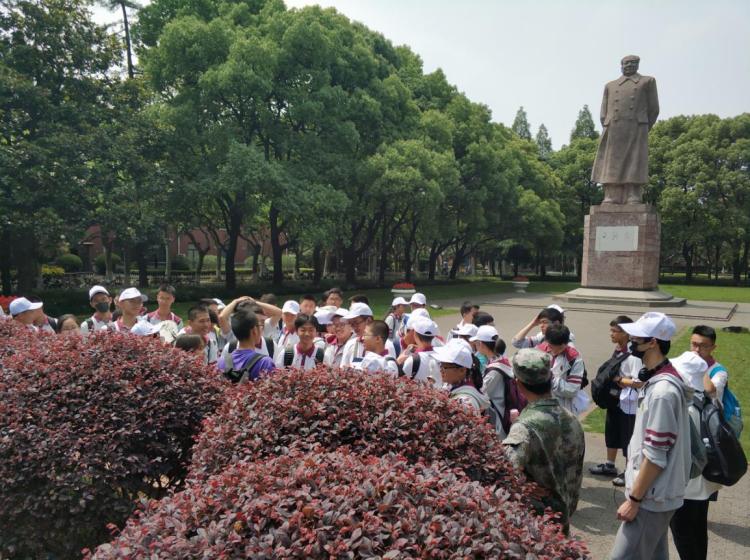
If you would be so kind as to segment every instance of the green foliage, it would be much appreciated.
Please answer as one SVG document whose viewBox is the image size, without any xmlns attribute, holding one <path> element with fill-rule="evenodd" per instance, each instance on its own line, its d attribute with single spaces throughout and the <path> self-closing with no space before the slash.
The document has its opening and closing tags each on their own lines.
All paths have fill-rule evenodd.
<svg viewBox="0 0 750 560">
<path fill-rule="evenodd" d="M 171 263 L 172 270 L 177 271 L 187 271 L 191 270 L 191 265 L 190 261 L 186 256 L 182 255 L 177 255 L 172 258 Z M 205 267 L 205 260 L 204 265 Z"/>
<path fill-rule="evenodd" d="M 95 269 L 98 274 L 103 275 L 105 272 L 106 263 L 105 262 L 105 255 L 102 253 L 95 258 L 94 263 Z M 111 260 L 113 268 L 117 268 L 122 262 L 121 257 L 115 253 L 111 253 Z"/>
<path fill-rule="evenodd" d="M 82 270 L 83 266 L 82 259 L 77 255 L 68 253 L 58 256 L 55 260 L 55 264 L 63 268 L 66 273 L 74 272 L 78 272 Z"/>
<path fill-rule="evenodd" d="M 511 130 L 522 139 L 527 140 L 531 140 L 530 124 L 529 124 L 526 112 L 522 105 L 517 112 L 512 125 Z"/>
<path fill-rule="evenodd" d="M 597 139 L 599 135 L 595 128 L 594 122 L 590 111 L 588 105 L 584 105 L 582 109 L 580 110 L 570 137 L 571 144 L 576 140 L 584 138 L 591 139 Z"/>
<path fill-rule="evenodd" d="M 540 158 L 547 161 L 553 151 L 552 142 L 548 134 L 546 126 L 542 123 L 539 128 L 535 139 L 538 149 Z"/>
</svg>

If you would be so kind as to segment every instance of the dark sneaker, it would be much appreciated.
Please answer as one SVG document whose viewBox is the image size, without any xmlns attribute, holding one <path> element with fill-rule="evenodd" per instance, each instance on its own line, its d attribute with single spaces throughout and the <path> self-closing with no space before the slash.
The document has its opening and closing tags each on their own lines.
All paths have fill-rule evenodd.
<svg viewBox="0 0 750 560">
<path fill-rule="evenodd" d="M 616 476 L 619 474 L 615 466 L 603 463 L 593 467 L 589 468 L 590 473 L 595 475 Z"/>
<path fill-rule="evenodd" d="M 622 473 L 612 480 L 612 484 L 617 487 L 624 487 L 625 485 L 624 473 Z"/>
</svg>

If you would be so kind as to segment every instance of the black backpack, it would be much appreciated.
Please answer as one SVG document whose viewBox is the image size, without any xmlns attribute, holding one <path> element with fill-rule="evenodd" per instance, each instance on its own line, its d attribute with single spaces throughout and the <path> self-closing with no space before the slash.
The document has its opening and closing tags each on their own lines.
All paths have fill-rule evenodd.
<svg viewBox="0 0 750 560">
<path fill-rule="evenodd" d="M 242 369 L 238 370 L 231 368 L 224 372 L 224 376 L 233 383 L 238 383 L 247 379 L 251 370 L 261 359 L 265 357 L 263 354 L 256 353 L 245 365 Z"/>
<path fill-rule="evenodd" d="M 623 353 L 622 355 L 610 358 L 599 367 L 597 374 L 591 385 L 591 393 L 593 401 L 602 409 L 616 408 L 619 404 L 620 388 L 612 379 L 620 374 L 621 364 L 631 355 L 628 353 Z"/>
<path fill-rule="evenodd" d="M 740 443 L 733 430 L 726 421 L 721 406 L 718 402 L 704 397 L 703 399 L 695 399 L 694 405 L 700 410 L 700 428 L 701 436 L 706 447 L 707 463 L 703 471 L 703 475 L 706 480 L 726 486 L 732 486 L 742 478 L 747 470 L 747 459 Z"/>
<path fill-rule="evenodd" d="M 287 347 L 284 352 L 283 364 L 286 368 L 292 365 L 294 358 L 294 347 Z M 316 348 L 314 360 L 317 365 L 323 363 L 324 355 L 324 348 Z"/>
<path fill-rule="evenodd" d="M 414 353 L 411 355 L 412 359 L 412 371 L 410 379 L 414 379 L 418 373 L 421 365 L 421 359 L 419 353 Z M 403 364 L 398 366 L 399 377 L 406 375 L 403 369 Z"/>
</svg>

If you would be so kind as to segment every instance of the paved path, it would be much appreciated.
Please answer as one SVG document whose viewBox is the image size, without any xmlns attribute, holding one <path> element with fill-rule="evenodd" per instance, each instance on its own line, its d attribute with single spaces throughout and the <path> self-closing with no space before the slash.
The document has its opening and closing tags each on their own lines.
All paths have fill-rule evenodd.
<svg viewBox="0 0 750 560">
<path fill-rule="evenodd" d="M 619 525 L 616 519 L 616 509 L 624 498 L 621 489 L 614 488 L 609 479 L 588 475 L 588 467 L 601 462 L 605 451 L 603 434 L 586 433 L 587 442 L 585 473 L 578 510 L 572 519 L 573 534 L 580 534 L 588 544 L 594 559 L 607 558 Z M 733 487 L 721 490 L 719 501 L 711 504 L 709 510 L 709 560 L 737 560 L 750 558 L 750 473 Z M 626 314 L 634 319 L 650 309 L 626 306 L 610 306 L 586 304 L 562 304 L 566 310 L 566 323 L 575 334 L 577 347 L 585 359 L 590 376 L 596 372 L 597 367 L 611 356 L 612 347 L 608 336 L 609 321 L 617 315 Z M 542 308 L 554 302 L 552 294 L 521 294 L 505 293 L 472 297 L 469 292 L 466 299 L 471 299 L 494 316 L 496 326 L 509 347 L 508 355 L 513 353 L 510 343 L 512 336 Z M 741 304 L 733 311 L 733 304 L 714 302 L 690 302 L 687 306 L 680 308 L 651 309 L 662 311 L 673 317 L 678 329 L 702 323 L 719 328 L 729 325 L 750 326 L 750 304 Z M 457 315 L 441 317 L 436 320 L 444 335 L 461 318 Z M 458 307 L 462 300 L 448 300 L 436 302 L 446 307 Z M 670 539 L 671 558 L 678 557 Z M 618 457 L 618 466 L 622 466 L 623 457 Z"/>
<path fill-rule="evenodd" d="M 620 524 L 616 519 L 616 509 L 624 499 L 622 489 L 613 487 L 609 478 L 590 475 L 587 467 L 600 463 L 604 453 L 604 438 L 602 434 L 587 433 L 584 478 L 577 511 L 572 518 L 572 533 L 582 536 L 589 548 L 594 559 L 605 559 L 610 551 Z M 709 508 L 709 560 L 737 560 L 750 558 L 750 474 L 733 487 L 720 490 L 718 502 L 712 502 Z M 674 559 L 678 557 L 670 537 L 670 557 Z M 618 467 L 622 467 L 623 458 L 618 456 Z"/>
</svg>

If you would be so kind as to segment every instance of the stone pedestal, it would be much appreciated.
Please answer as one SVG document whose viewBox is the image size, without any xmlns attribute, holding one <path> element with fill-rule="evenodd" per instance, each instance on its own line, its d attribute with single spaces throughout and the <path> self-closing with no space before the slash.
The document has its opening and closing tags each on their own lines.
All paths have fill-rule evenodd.
<svg viewBox="0 0 750 560">
<path fill-rule="evenodd" d="M 650 291 L 658 289 L 660 246 L 660 221 L 654 206 L 643 204 L 609 204 L 591 207 L 589 215 L 585 217 L 583 247 L 582 288 L 595 288 Z"/>
</svg>

